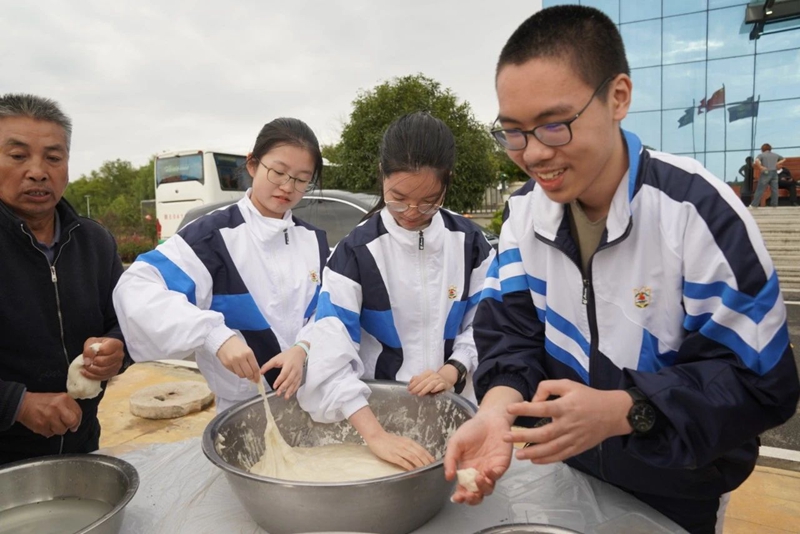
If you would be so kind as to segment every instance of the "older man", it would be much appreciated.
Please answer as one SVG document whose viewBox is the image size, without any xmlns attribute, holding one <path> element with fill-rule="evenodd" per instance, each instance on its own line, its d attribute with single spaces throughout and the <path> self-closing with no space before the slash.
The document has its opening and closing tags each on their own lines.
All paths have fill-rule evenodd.
<svg viewBox="0 0 800 534">
<path fill-rule="evenodd" d="M 123 340 L 112 305 L 112 291 L 122 271 L 114 240 L 108 231 L 94 221 L 80 217 L 62 197 L 67 185 L 71 122 L 54 101 L 30 95 L 11 94 L 0 96 L 0 276 L 0 464 L 32 457 L 54 454 L 91 452 L 98 448 L 100 431 L 96 408 L 102 395 L 93 399 L 75 400 L 66 393 L 68 366 L 78 355 L 84 355 L 83 376 L 104 382 L 119 373 L 125 360 Z M 89 347 L 95 343 L 101 344 L 96 352 Z"/>
</svg>

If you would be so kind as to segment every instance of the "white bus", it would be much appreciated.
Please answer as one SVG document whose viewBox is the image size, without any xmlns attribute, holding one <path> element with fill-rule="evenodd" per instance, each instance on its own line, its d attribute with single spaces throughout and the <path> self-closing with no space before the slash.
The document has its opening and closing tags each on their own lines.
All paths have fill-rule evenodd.
<svg viewBox="0 0 800 534">
<path fill-rule="evenodd" d="M 183 150 L 163 153 L 157 156 L 155 162 L 155 188 L 157 227 L 159 244 L 175 233 L 186 212 L 192 208 L 205 204 L 228 200 L 238 200 L 251 185 L 252 180 L 244 167 L 246 155 L 210 150 Z"/>
</svg>

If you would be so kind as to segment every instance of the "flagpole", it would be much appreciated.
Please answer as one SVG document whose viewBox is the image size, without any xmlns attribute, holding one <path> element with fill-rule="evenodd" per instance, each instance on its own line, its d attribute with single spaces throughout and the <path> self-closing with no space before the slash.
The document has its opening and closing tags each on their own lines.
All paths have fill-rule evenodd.
<svg viewBox="0 0 800 534">
<path fill-rule="evenodd" d="M 727 181 L 727 118 L 726 97 L 725 90 L 725 86 L 723 83 L 722 87 L 723 101 L 723 115 L 724 137 L 724 147 L 723 170 L 723 181 Z"/>
<path fill-rule="evenodd" d="M 755 142 L 757 135 L 757 125 L 758 113 L 756 113 L 754 118 L 753 125 L 753 135 L 751 141 L 751 158 L 755 151 Z M 754 111 L 759 108 L 757 103 L 753 109 Z M 759 93 L 757 102 L 760 102 L 760 95 Z"/>
<path fill-rule="evenodd" d="M 693 155 L 694 159 L 697 159 L 696 148 L 695 135 L 694 120 L 694 116 L 695 100 L 693 97 L 693 102 L 692 111 L 693 115 L 692 119 L 693 147 Z"/>
</svg>

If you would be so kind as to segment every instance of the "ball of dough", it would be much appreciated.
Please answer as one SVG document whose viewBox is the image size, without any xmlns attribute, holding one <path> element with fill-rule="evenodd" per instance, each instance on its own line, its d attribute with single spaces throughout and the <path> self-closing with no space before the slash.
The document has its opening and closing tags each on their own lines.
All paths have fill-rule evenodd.
<svg viewBox="0 0 800 534">
<path fill-rule="evenodd" d="M 474 468 L 468 468 L 461 470 L 457 470 L 457 474 L 458 484 L 462 486 L 468 490 L 472 492 L 478 492 L 478 487 L 475 481 L 476 476 L 478 475 L 478 471 Z"/>
<path fill-rule="evenodd" d="M 80 371 L 84 366 L 84 361 L 82 354 L 73 360 L 68 369 L 67 386 L 67 394 L 74 399 L 90 399 L 99 395 L 102 390 L 101 381 L 89 379 L 83 376 Z M 99 349 L 100 345 L 98 342 L 90 346 L 96 353 Z"/>
</svg>

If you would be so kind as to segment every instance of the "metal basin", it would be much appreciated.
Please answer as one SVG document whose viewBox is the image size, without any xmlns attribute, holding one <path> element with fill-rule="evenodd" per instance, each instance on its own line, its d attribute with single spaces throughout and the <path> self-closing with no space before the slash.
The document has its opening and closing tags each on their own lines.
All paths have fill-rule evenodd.
<svg viewBox="0 0 800 534">
<path fill-rule="evenodd" d="M 0 534 L 12 533 L 27 534 L 69 533 L 84 534 L 110 534 L 119 532 L 124 508 L 133 497 L 139 485 L 139 477 L 134 467 L 121 459 L 97 454 L 46 456 L 9 464 L 0 470 Z"/>
<path fill-rule="evenodd" d="M 266 424 L 262 400 L 258 397 L 230 408 L 213 419 L 204 432 L 202 445 L 205 455 L 224 472 L 237 497 L 256 523 L 271 534 L 342 531 L 363 533 L 406 534 L 418 528 L 439 512 L 451 495 L 455 483 L 444 479 L 443 458 L 447 440 L 457 428 L 475 414 L 475 406 L 456 394 L 443 393 L 436 396 L 416 397 L 408 393 L 406 383 L 367 381 L 371 389 L 370 407 L 386 430 L 414 439 L 426 448 L 438 460 L 431 465 L 408 472 L 372 480 L 342 483 L 319 483 L 295 482 L 254 475 L 248 472 L 264 452 L 263 436 Z M 290 445 L 307 447 L 346 442 L 364 443 L 348 422 L 329 424 L 315 423 L 299 406 L 294 398 L 288 401 L 270 393 L 270 406 L 282 435 Z"/>
<path fill-rule="evenodd" d="M 491 527 L 480 531 L 474 534 L 581 534 L 573 530 L 551 525 L 537 524 L 509 524 L 507 525 Z"/>
</svg>

